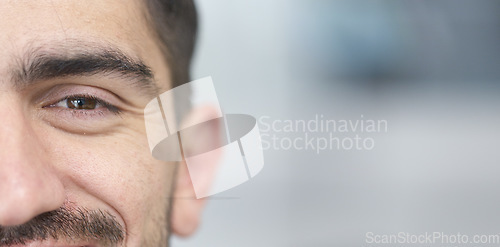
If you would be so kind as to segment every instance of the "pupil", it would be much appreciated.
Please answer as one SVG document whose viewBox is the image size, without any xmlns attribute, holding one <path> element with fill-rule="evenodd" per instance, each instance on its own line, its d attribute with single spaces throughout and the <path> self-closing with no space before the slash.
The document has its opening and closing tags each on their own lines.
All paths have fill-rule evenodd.
<svg viewBox="0 0 500 247">
<path fill-rule="evenodd" d="M 67 100 L 67 104 L 69 108 L 74 109 L 84 109 L 88 110 L 91 109 L 95 109 L 96 104 L 96 100 L 95 99 L 83 98 L 68 98 Z"/>
</svg>

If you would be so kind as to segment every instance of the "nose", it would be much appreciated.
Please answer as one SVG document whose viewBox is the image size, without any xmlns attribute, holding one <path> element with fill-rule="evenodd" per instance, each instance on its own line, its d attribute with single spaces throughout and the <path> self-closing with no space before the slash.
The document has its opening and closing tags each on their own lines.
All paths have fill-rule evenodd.
<svg viewBox="0 0 500 247">
<path fill-rule="evenodd" d="M 19 225 L 27 222 L 31 219 L 40 214 L 57 209 L 63 204 L 65 198 L 63 185 L 50 165 L 47 154 L 44 150 L 44 147 L 33 128 L 31 119 L 24 114 L 20 109 L 6 107 L 7 102 L 0 102 L 0 214 L 0 225 L 5 226 Z"/>
</svg>

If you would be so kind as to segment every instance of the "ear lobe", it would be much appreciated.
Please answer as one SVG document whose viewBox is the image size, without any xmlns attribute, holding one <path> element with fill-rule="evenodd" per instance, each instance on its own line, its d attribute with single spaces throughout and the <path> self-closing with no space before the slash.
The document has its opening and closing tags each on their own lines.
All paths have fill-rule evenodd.
<svg viewBox="0 0 500 247">
<path fill-rule="evenodd" d="M 196 199 L 196 197 L 192 183 L 185 162 L 180 162 L 178 169 L 177 180 L 175 190 L 173 194 L 173 201 L 171 219 L 171 229 L 176 236 L 186 237 L 195 232 L 199 224 L 202 209 L 203 209 L 205 201 L 204 199 Z"/>
<path fill-rule="evenodd" d="M 174 234 L 183 237 L 190 235 L 195 231 L 199 224 L 201 213 L 205 203 L 205 199 L 197 199 L 197 193 L 209 191 L 213 181 L 220 154 L 216 152 L 208 158 L 203 160 L 203 164 L 188 168 L 185 160 L 179 164 L 176 186 L 173 195 L 173 200 L 171 220 L 171 229 Z M 206 119 L 213 119 L 218 117 L 216 108 L 208 106 L 204 106 L 192 110 L 181 126 L 195 126 L 184 128 L 188 131 L 181 131 L 180 137 L 182 145 L 184 156 L 188 157 L 202 153 L 214 147 L 220 147 L 222 144 L 220 139 L 221 127 L 218 121 L 211 121 L 207 124 L 194 124 L 206 122 Z M 193 179 L 196 184 L 196 192 L 193 183 Z"/>
</svg>

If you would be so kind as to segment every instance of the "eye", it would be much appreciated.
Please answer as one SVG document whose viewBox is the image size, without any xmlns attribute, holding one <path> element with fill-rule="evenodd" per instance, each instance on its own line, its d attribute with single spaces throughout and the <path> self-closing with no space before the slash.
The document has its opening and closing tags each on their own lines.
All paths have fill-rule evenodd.
<svg viewBox="0 0 500 247">
<path fill-rule="evenodd" d="M 65 100 L 65 102 L 61 101 L 62 104 L 66 104 L 68 108 L 75 109 L 81 109 L 90 110 L 95 109 L 98 104 L 97 100 L 92 98 L 76 97 L 70 97 Z"/>
<path fill-rule="evenodd" d="M 70 95 L 55 103 L 48 107 L 54 107 L 67 108 L 72 110 L 81 111 L 107 110 L 114 113 L 118 113 L 121 111 L 117 107 L 103 100 L 91 95 Z"/>
<path fill-rule="evenodd" d="M 89 86 L 68 84 L 56 86 L 47 90 L 39 97 L 38 102 L 34 102 L 34 107 L 38 116 L 51 126 L 66 132 L 77 134 L 83 134 L 112 133 L 118 129 L 116 127 L 122 125 L 124 117 L 129 115 L 124 113 L 128 112 L 127 105 L 123 103 L 121 99 L 112 92 L 107 90 Z"/>
</svg>

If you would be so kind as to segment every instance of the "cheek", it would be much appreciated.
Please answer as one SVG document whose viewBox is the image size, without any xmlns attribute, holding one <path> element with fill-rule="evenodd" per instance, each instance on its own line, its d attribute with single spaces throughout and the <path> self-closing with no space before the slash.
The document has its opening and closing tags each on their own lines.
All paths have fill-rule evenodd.
<svg viewBox="0 0 500 247">
<path fill-rule="evenodd" d="M 150 228 L 149 222 L 155 222 L 155 218 L 166 213 L 174 169 L 173 164 L 167 164 L 157 161 L 151 156 L 145 136 L 138 133 L 131 133 L 127 134 L 116 134 L 112 136 L 94 137 L 79 136 L 77 141 L 71 138 L 58 142 L 56 148 L 58 156 L 53 158 L 57 160 L 57 169 L 64 175 L 67 188 L 75 188 L 73 193 L 86 194 L 75 198 L 86 198 L 87 202 L 75 202 L 76 204 L 83 203 L 87 205 L 105 205 L 115 211 L 122 220 L 131 236 L 139 236 L 145 229 Z"/>
</svg>

